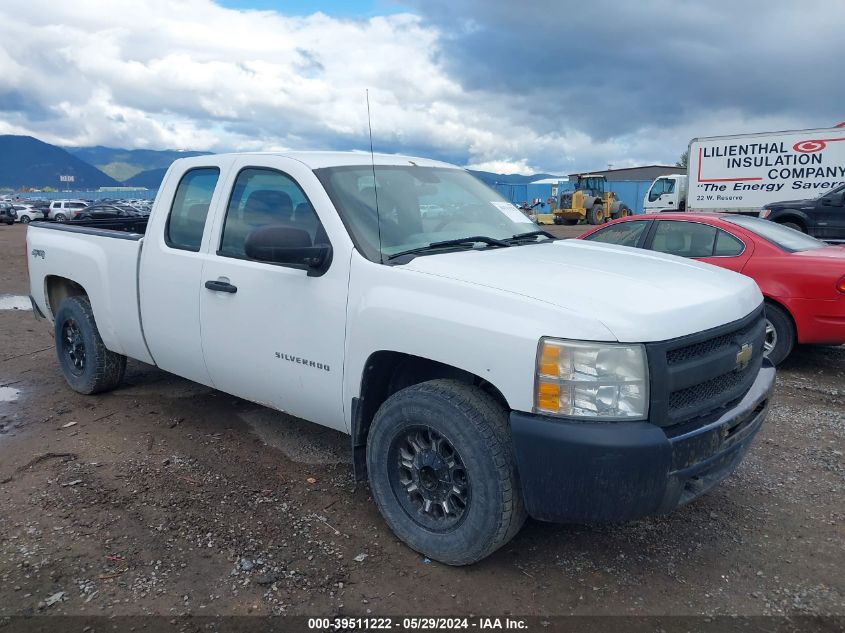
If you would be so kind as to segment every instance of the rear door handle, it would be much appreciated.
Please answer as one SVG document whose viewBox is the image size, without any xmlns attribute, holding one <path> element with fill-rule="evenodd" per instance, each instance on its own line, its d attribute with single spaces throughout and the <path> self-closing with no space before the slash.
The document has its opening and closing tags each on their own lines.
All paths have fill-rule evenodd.
<svg viewBox="0 0 845 633">
<path fill-rule="evenodd" d="M 210 280 L 205 282 L 205 287 L 210 290 L 218 292 L 223 292 L 233 294 L 237 292 L 237 287 L 225 281 L 215 280 Z"/>
</svg>

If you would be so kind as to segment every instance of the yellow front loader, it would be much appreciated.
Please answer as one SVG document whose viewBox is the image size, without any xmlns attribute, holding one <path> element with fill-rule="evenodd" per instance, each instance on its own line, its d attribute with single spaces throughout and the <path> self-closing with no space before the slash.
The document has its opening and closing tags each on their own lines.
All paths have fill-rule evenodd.
<svg viewBox="0 0 845 633">
<path fill-rule="evenodd" d="M 603 175 L 588 174 L 579 176 L 574 191 L 562 193 L 555 201 L 554 220 L 555 224 L 575 225 L 581 220 L 586 220 L 588 224 L 599 225 L 610 219 L 627 216 L 631 214 L 630 208 L 619 200 L 614 192 L 606 191 L 606 179 Z"/>
</svg>

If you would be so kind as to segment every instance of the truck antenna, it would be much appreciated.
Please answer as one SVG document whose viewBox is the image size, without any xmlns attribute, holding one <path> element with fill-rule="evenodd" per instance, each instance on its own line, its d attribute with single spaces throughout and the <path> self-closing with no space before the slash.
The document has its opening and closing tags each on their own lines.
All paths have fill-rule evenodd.
<svg viewBox="0 0 845 633">
<path fill-rule="evenodd" d="M 366 98 L 369 136 L 371 163 L 373 178 L 373 184 L 377 222 L 377 228 L 379 248 L 379 255 L 380 263 L 384 265 L 384 257 L 382 249 L 382 244 L 380 222 L 380 218 L 376 177 L 373 146 L 369 96 L 369 90 L 365 89 Z"/>
</svg>

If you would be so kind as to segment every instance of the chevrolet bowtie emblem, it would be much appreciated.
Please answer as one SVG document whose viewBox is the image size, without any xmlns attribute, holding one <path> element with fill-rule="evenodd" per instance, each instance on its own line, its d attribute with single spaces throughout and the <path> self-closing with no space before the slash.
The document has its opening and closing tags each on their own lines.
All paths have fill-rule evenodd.
<svg viewBox="0 0 845 633">
<path fill-rule="evenodd" d="M 753 349 L 752 344 L 744 343 L 736 356 L 736 370 L 743 370 L 751 361 L 753 354 Z"/>
</svg>

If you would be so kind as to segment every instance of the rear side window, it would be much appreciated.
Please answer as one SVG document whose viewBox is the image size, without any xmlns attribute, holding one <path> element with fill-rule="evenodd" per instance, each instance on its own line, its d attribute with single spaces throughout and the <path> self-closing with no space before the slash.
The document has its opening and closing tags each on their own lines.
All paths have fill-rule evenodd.
<svg viewBox="0 0 845 633">
<path fill-rule="evenodd" d="M 184 174 L 178 185 L 165 230 L 165 241 L 168 247 L 196 252 L 200 250 L 201 241 L 210 204 L 219 176 L 219 169 L 210 167 L 190 170 Z"/>
<path fill-rule="evenodd" d="M 731 257 L 740 255 L 744 251 L 745 245 L 738 239 L 724 231 L 720 230 L 718 232 L 714 253 L 714 256 L 725 257 Z"/>
<path fill-rule="evenodd" d="M 282 226 L 298 229 L 307 233 L 312 245 L 328 243 L 328 239 L 312 206 L 299 185 L 287 175 L 273 170 L 253 168 L 247 168 L 240 172 L 236 180 L 227 210 L 219 254 L 226 257 L 246 258 L 244 247 L 247 236 L 255 229 L 267 226 Z"/>
<path fill-rule="evenodd" d="M 649 221 L 629 221 L 610 225 L 593 233 L 584 239 L 593 241 L 620 245 L 627 246 L 636 247 Z"/>
</svg>

